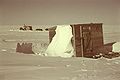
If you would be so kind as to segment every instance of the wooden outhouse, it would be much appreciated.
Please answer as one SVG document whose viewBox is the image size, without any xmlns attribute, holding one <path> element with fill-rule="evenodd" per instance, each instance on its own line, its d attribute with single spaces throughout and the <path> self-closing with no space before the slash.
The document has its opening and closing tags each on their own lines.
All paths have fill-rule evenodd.
<svg viewBox="0 0 120 80">
<path fill-rule="evenodd" d="M 96 51 L 96 49 L 104 45 L 103 38 L 103 36 L 102 23 L 92 23 L 88 24 L 73 24 L 71 25 L 72 29 L 73 35 L 72 43 L 75 51 L 75 56 L 78 57 L 92 57 L 98 53 L 94 52 Z M 53 36 L 54 38 L 55 33 L 56 26 L 54 27 L 49 28 L 49 39 L 51 43 Z"/>
</svg>

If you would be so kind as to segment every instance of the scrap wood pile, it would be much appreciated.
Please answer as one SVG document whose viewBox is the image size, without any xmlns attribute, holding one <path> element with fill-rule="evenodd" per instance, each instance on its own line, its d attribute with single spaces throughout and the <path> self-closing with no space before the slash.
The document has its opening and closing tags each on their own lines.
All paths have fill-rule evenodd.
<svg viewBox="0 0 120 80">
<path fill-rule="evenodd" d="M 96 53 L 98 54 L 92 57 L 95 59 L 103 57 L 108 58 L 110 59 L 115 58 L 120 56 L 120 52 L 112 52 L 112 46 L 115 42 L 106 44 L 103 46 L 99 48 L 95 49 L 95 53 Z"/>
</svg>

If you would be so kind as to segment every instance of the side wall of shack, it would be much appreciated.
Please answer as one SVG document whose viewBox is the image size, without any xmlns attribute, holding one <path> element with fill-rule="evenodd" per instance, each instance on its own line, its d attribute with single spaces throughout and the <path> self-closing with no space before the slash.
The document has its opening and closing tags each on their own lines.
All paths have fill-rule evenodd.
<svg viewBox="0 0 120 80">
<path fill-rule="evenodd" d="M 56 33 L 56 31 L 55 33 L 56 27 L 52 27 L 48 29 L 49 31 L 49 44 L 52 40 L 52 39 Z"/>
<path fill-rule="evenodd" d="M 74 41 L 75 39 L 74 43 L 75 41 L 74 45 L 75 51 L 76 57 L 93 57 L 91 56 L 96 55 L 96 53 L 94 53 L 94 49 L 99 47 L 103 46 L 104 42 L 103 44 L 103 34 L 102 27 L 102 23 L 93 23 L 95 24 L 92 23 L 90 24 L 80 24 L 72 25 L 72 27 L 74 31 L 73 30 L 74 34 Z"/>
</svg>

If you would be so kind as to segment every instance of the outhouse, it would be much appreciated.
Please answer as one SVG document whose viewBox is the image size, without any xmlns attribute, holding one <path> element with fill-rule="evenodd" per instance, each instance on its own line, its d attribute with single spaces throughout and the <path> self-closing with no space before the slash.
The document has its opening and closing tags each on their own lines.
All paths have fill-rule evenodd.
<svg viewBox="0 0 120 80">
<path fill-rule="evenodd" d="M 104 45 L 103 38 L 103 34 L 102 23 L 91 23 L 87 24 L 73 24 L 71 25 L 72 29 L 73 37 L 72 42 L 75 52 L 75 56 L 78 57 L 92 57 L 98 53 L 94 52 L 96 51 L 96 49 Z M 51 43 L 53 36 L 54 38 L 55 33 L 56 26 L 54 27 L 49 28 L 49 39 Z"/>
</svg>

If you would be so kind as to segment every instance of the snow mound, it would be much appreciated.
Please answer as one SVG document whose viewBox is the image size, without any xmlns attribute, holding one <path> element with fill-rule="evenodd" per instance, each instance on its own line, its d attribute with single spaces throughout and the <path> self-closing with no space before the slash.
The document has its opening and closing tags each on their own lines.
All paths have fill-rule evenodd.
<svg viewBox="0 0 120 80">
<path fill-rule="evenodd" d="M 113 47 L 112 52 L 120 52 L 120 42 L 117 42 L 113 44 L 112 49 Z"/>
<path fill-rule="evenodd" d="M 56 31 L 56 33 L 52 40 L 52 41 L 49 45 L 46 51 L 46 55 L 49 56 L 53 56 L 68 57 L 72 57 L 73 56 L 73 52 L 74 50 L 71 42 L 71 38 L 73 37 L 72 33 L 72 29 L 70 25 L 58 25 L 55 31 Z"/>
</svg>

